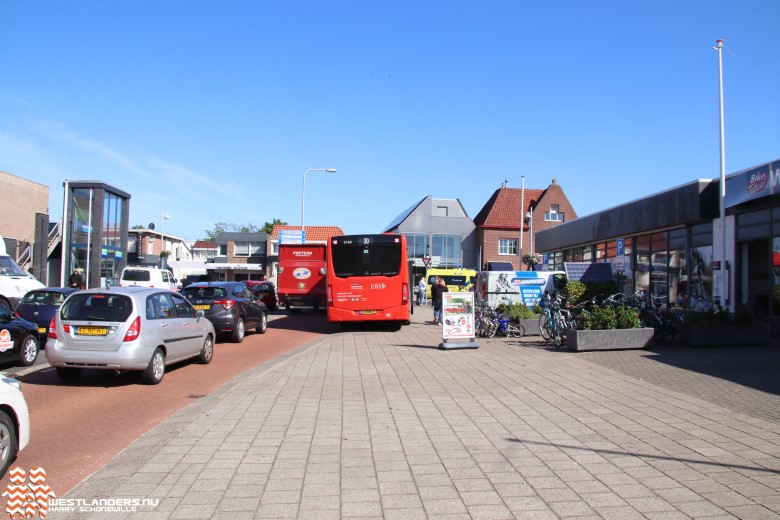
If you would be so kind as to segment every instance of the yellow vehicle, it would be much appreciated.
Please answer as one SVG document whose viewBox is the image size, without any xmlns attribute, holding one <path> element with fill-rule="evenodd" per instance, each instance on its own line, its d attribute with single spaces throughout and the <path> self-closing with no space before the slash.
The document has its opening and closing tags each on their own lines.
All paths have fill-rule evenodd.
<svg viewBox="0 0 780 520">
<path fill-rule="evenodd" d="M 476 280 L 477 271 L 472 269 L 452 268 L 430 268 L 426 270 L 426 298 L 431 298 L 431 287 L 437 277 L 444 279 L 446 285 L 450 292 L 465 292 L 472 289 Z"/>
</svg>

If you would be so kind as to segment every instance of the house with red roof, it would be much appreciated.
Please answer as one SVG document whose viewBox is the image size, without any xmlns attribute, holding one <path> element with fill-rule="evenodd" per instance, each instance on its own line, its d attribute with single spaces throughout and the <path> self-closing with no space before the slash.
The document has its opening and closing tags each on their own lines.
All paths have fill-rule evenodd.
<svg viewBox="0 0 780 520">
<path fill-rule="evenodd" d="M 576 214 L 558 181 L 554 179 L 546 189 L 510 188 L 505 185 L 496 190 L 474 219 L 477 232 L 477 239 L 481 252 L 481 264 L 483 268 L 490 262 L 510 262 L 515 270 L 527 269 L 527 266 L 521 265 L 521 258 L 526 255 L 531 255 L 539 261 L 534 242 L 534 236 L 537 232 L 554 227 L 577 218 Z"/>
</svg>

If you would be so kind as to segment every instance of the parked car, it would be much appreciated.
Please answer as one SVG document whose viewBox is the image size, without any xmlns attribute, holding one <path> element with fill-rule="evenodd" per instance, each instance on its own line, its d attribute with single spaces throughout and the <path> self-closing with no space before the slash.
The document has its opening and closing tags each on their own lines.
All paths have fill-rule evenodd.
<svg viewBox="0 0 780 520">
<path fill-rule="evenodd" d="M 22 318 L 37 325 L 38 329 L 39 343 L 44 346 L 47 339 L 48 327 L 53 316 L 67 297 L 72 293 L 78 290 L 74 288 L 45 288 L 28 291 L 16 307 L 16 314 Z"/>
<path fill-rule="evenodd" d="M 206 317 L 213 323 L 215 330 L 219 333 L 230 334 L 232 341 L 236 343 L 242 343 L 247 329 L 255 329 L 259 334 L 264 334 L 267 329 L 267 306 L 255 296 L 243 282 L 200 282 L 188 286 L 182 290 L 181 294 L 191 302 L 196 309 L 204 311 Z"/>
<path fill-rule="evenodd" d="M 0 362 L 11 361 L 26 366 L 30 366 L 36 361 L 39 351 L 38 326 L 18 316 L 14 312 L 0 305 Z"/>
<path fill-rule="evenodd" d="M 244 282 L 248 287 L 256 296 L 259 299 L 264 303 L 269 310 L 274 311 L 277 309 L 277 294 L 273 282 L 267 281 L 261 281 L 249 280 Z"/>
<path fill-rule="evenodd" d="M 156 267 L 151 267 L 135 266 L 133 267 L 125 267 L 120 275 L 119 285 L 123 287 L 134 286 L 161 288 L 167 289 L 173 291 L 177 291 L 178 287 L 178 283 L 173 274 L 167 269 L 160 269 Z"/>
<path fill-rule="evenodd" d="M 166 365 L 197 357 L 198 363 L 207 364 L 212 361 L 215 332 L 210 321 L 178 293 L 163 289 L 139 287 L 118 287 L 110 289 L 92 289 L 73 293 L 65 301 L 50 323 L 46 348 L 46 356 L 49 364 L 55 367 L 58 376 L 65 381 L 77 379 L 84 368 L 120 371 L 141 371 L 141 381 L 148 384 L 159 384 L 163 378 Z"/>
<path fill-rule="evenodd" d="M 0 372 L 0 479 L 4 476 L 8 468 L 16 458 L 18 453 L 28 445 L 30 437 L 30 426 L 28 406 L 21 389 L 21 382 Z"/>
</svg>

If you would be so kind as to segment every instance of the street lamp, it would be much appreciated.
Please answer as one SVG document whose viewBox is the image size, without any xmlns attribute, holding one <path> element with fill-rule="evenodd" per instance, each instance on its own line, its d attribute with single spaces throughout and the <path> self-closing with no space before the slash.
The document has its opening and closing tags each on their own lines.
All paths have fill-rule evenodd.
<svg viewBox="0 0 780 520">
<path fill-rule="evenodd" d="M 311 171 L 321 171 L 331 173 L 335 173 L 337 170 L 334 168 L 318 169 L 316 168 L 306 169 L 303 176 L 302 201 L 302 206 L 301 229 L 302 233 L 305 237 L 304 221 L 305 209 L 305 197 L 306 177 L 307 173 Z"/>
<path fill-rule="evenodd" d="M 533 231 L 533 206 L 530 206 L 529 210 L 526 214 L 526 218 L 529 225 L 529 230 L 530 254 L 532 258 L 534 255 L 534 246 L 533 242 L 534 238 Z"/>
<path fill-rule="evenodd" d="M 163 253 L 165 250 L 164 220 L 170 219 L 170 215 L 163 211 L 161 214 L 161 241 L 160 262 L 160 266 L 162 269 L 165 265 L 165 261 L 163 259 Z"/>
</svg>

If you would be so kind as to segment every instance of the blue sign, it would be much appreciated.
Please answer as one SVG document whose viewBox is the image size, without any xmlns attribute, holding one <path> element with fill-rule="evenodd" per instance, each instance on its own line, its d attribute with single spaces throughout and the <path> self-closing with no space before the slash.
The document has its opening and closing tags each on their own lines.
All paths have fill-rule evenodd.
<svg viewBox="0 0 780 520">
<path fill-rule="evenodd" d="M 625 239 L 621 238 L 617 239 L 616 240 L 616 255 L 619 256 L 624 256 L 625 254 Z"/>
<path fill-rule="evenodd" d="M 279 230 L 279 244 L 301 244 L 305 243 L 305 231 L 301 230 Z"/>
</svg>

